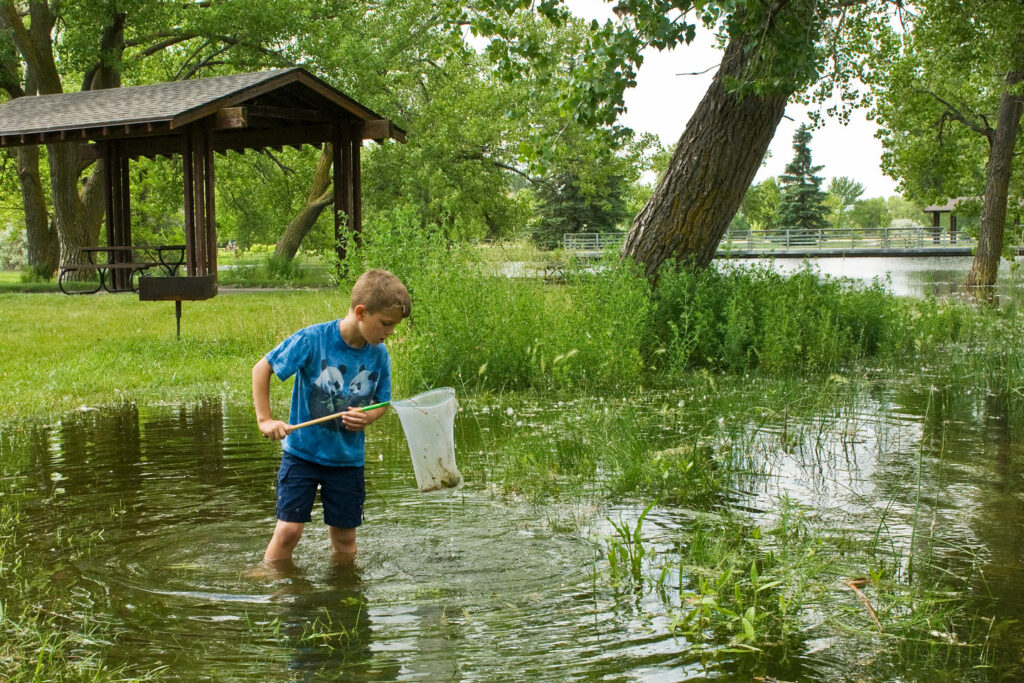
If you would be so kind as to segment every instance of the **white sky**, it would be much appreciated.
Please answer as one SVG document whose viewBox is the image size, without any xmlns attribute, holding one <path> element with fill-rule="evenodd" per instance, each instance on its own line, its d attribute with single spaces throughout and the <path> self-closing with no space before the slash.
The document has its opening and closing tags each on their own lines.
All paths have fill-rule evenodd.
<svg viewBox="0 0 1024 683">
<path fill-rule="evenodd" d="M 693 44 L 664 52 L 648 50 L 637 78 L 637 86 L 625 94 L 627 111 L 620 122 L 639 132 L 658 134 L 663 144 L 673 147 L 683 133 L 686 124 L 705 92 L 720 60 L 721 52 L 714 47 L 710 32 L 700 29 Z M 851 115 L 850 125 L 845 126 L 834 120 L 827 120 L 823 127 L 813 131 L 811 146 L 813 164 L 825 166 L 819 174 L 825 178 L 823 190 L 834 176 L 849 176 L 864 186 L 863 199 L 896 194 L 896 182 L 881 173 L 879 166 L 882 150 L 881 143 L 873 136 L 877 127 L 858 110 Z M 769 149 L 770 156 L 755 178 L 755 183 L 780 174 L 793 156 L 792 137 L 800 123 L 809 122 L 806 106 L 791 104 L 786 108 L 786 117 L 780 123 Z M 568 4 L 574 13 L 581 17 L 603 21 L 611 16 L 611 4 L 600 0 L 569 0 Z M 677 75 L 706 71 L 700 75 Z"/>
</svg>

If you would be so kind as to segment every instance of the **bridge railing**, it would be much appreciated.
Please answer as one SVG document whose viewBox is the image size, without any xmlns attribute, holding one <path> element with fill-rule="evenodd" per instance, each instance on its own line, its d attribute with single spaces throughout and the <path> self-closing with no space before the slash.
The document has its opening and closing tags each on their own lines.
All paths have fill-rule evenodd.
<svg viewBox="0 0 1024 683">
<path fill-rule="evenodd" d="M 599 252 L 610 246 L 617 246 L 622 244 L 626 236 L 624 232 L 590 232 L 586 233 L 563 233 L 563 248 L 567 250 L 591 252 Z"/>
<path fill-rule="evenodd" d="M 731 231 L 725 235 L 719 245 L 719 251 L 761 251 L 770 252 L 791 249 L 807 250 L 916 248 L 933 247 L 958 247 L 971 246 L 975 243 L 973 238 L 965 232 L 914 226 L 910 227 L 889 227 L 866 230 L 847 228 L 826 228 L 814 231 L 787 229 L 756 231 Z"/>
<path fill-rule="evenodd" d="M 728 231 L 718 246 L 718 253 L 741 252 L 762 252 L 766 254 L 795 250 L 803 252 L 818 250 L 855 249 L 862 250 L 937 247 L 969 247 L 975 244 L 974 238 L 964 232 L 937 228 L 916 226 L 878 228 L 866 230 L 847 228 L 826 228 L 815 231 L 793 229 L 737 231 Z M 563 249 L 577 252 L 601 252 L 612 246 L 619 247 L 627 235 L 620 232 L 591 233 L 564 233 L 563 238 Z"/>
</svg>

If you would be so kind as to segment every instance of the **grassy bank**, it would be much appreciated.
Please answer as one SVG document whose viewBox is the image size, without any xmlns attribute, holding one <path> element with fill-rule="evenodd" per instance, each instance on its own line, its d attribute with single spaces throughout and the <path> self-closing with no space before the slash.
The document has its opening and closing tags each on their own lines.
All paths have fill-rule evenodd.
<svg viewBox="0 0 1024 683">
<path fill-rule="evenodd" d="M 414 295 L 413 318 L 402 325 L 389 345 L 396 370 L 396 395 L 407 395 L 431 387 L 451 385 L 463 392 L 516 391 L 623 395 L 690 382 L 695 372 L 707 375 L 826 376 L 868 369 L 910 373 L 955 391 L 975 390 L 1003 395 L 1014 404 L 1024 388 L 1024 330 L 1021 313 L 1011 305 L 995 309 L 941 301 L 900 301 L 876 287 L 857 287 L 804 272 L 785 278 L 768 270 L 712 269 L 703 274 L 667 273 L 655 290 L 628 268 L 607 264 L 603 276 L 571 271 L 565 284 L 491 276 L 488 264 L 468 260 L 457 267 L 420 259 L 402 275 Z M 182 402 L 217 394 L 234 401 L 249 401 L 249 371 L 254 361 L 293 331 L 308 324 L 343 316 L 348 307 L 345 288 L 223 294 L 209 301 L 184 304 L 181 339 L 175 339 L 173 304 L 141 302 L 129 295 L 64 296 L 55 294 L 0 294 L 0 343 L 11 360 L 0 369 L 0 401 L 5 419 L 58 413 L 76 408 L 127 402 Z"/>
<path fill-rule="evenodd" d="M 222 295 L 210 301 L 183 304 L 182 339 L 176 339 L 173 303 L 144 303 L 129 295 L 104 295 L 73 297 L 52 294 L 0 295 L 0 308 L 4 313 L 0 344 L 14 361 L 0 368 L 0 403 L 6 418 L 49 415 L 87 406 L 109 405 L 132 401 L 155 403 L 189 401 L 208 395 L 223 395 L 231 400 L 248 401 L 251 368 L 258 358 L 291 332 L 304 325 L 345 314 L 347 298 L 335 290 Z"/>
</svg>

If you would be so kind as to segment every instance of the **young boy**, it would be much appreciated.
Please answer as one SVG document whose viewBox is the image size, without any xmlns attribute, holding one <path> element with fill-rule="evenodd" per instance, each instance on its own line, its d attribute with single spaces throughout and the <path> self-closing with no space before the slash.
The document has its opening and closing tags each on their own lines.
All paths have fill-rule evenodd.
<svg viewBox="0 0 1024 683">
<path fill-rule="evenodd" d="M 278 477 L 276 514 L 278 521 L 264 556 L 265 564 L 290 559 L 311 513 L 318 485 L 335 560 L 348 563 L 356 556 L 356 528 L 361 524 L 365 490 L 364 484 L 365 428 L 385 414 L 387 406 L 363 412 L 355 408 L 387 401 L 391 398 L 390 358 L 383 343 L 412 309 L 408 290 L 392 272 L 376 269 L 363 273 L 352 288 L 348 312 L 344 319 L 308 326 L 289 337 L 253 366 L 252 391 L 258 425 L 264 436 L 277 440 L 283 439 L 283 455 Z M 342 417 L 292 431 L 289 424 L 271 417 L 269 384 L 272 373 L 282 380 L 296 374 L 290 409 L 291 425 L 343 411 Z"/>
</svg>

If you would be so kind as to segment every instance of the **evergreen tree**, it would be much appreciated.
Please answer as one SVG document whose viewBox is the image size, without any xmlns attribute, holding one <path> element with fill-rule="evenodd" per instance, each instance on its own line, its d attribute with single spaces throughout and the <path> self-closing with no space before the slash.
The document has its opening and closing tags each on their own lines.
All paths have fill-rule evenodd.
<svg viewBox="0 0 1024 683">
<path fill-rule="evenodd" d="M 580 186 L 578 175 L 572 172 L 564 172 L 539 185 L 537 193 L 536 224 L 532 236 L 539 247 L 553 248 L 561 244 L 564 233 L 595 232 L 607 232 L 617 230 L 629 217 L 625 196 L 627 186 L 622 176 L 610 176 L 605 179 L 605 186 L 588 191 Z"/>
<path fill-rule="evenodd" d="M 807 234 L 814 234 L 827 226 L 826 214 L 828 210 L 824 202 L 826 195 L 821 189 L 822 177 L 815 175 L 824 167 L 813 166 L 809 146 L 811 135 L 808 124 L 801 124 L 794 136 L 794 157 L 779 177 L 782 188 L 782 196 L 779 208 L 779 222 L 781 227 Z"/>
</svg>

